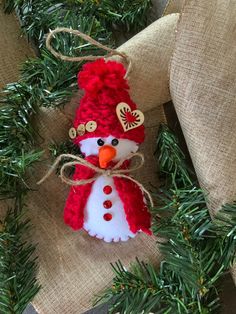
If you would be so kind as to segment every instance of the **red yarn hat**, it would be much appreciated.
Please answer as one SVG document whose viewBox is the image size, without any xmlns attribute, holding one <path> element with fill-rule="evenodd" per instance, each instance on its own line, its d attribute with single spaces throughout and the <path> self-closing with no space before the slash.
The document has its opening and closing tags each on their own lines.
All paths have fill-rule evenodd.
<svg viewBox="0 0 236 314">
<path fill-rule="evenodd" d="M 140 125 L 126 131 L 125 130 L 117 114 L 117 105 L 122 102 L 127 104 L 130 108 L 131 112 L 125 113 L 125 117 L 130 125 L 135 125 L 135 113 L 131 111 L 138 109 L 136 105 L 131 99 L 128 92 L 129 87 L 126 79 L 124 78 L 126 71 L 123 65 L 115 61 L 106 61 L 103 59 L 99 59 L 93 62 L 86 63 L 78 75 L 78 86 L 86 92 L 80 101 L 80 104 L 76 111 L 76 115 L 74 121 L 74 127 L 77 131 L 77 135 L 73 142 L 77 144 L 82 140 L 93 137 L 106 137 L 111 135 L 119 139 L 122 138 L 131 140 L 137 143 L 142 143 L 144 140 L 144 124 Z"/>
</svg>

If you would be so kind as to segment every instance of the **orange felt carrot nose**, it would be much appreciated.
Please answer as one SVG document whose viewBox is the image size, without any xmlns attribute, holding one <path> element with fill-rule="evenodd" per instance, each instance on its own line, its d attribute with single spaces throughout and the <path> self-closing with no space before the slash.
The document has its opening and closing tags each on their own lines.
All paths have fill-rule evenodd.
<svg viewBox="0 0 236 314">
<path fill-rule="evenodd" d="M 99 164 L 101 168 L 106 168 L 108 163 L 116 156 L 116 149 L 114 147 L 107 145 L 103 145 L 99 150 Z"/>
</svg>

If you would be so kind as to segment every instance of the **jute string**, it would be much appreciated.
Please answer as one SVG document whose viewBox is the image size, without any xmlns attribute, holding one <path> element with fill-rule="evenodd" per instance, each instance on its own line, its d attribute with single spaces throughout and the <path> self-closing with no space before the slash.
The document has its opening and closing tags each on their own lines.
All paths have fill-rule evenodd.
<svg viewBox="0 0 236 314">
<path fill-rule="evenodd" d="M 130 59 L 124 52 L 120 52 L 114 49 L 108 47 L 102 44 L 90 37 L 90 36 L 83 33 L 78 30 L 76 30 L 69 28 L 60 27 L 53 30 L 47 35 L 46 42 L 46 46 L 49 51 L 56 57 L 62 60 L 67 61 L 73 62 L 88 61 L 92 61 L 96 60 L 100 58 L 107 58 L 116 55 L 120 56 L 125 62 L 127 64 L 127 68 L 125 78 L 127 78 L 129 73 L 130 73 L 132 64 Z M 73 34 L 98 47 L 106 51 L 108 51 L 108 54 L 104 56 L 96 56 L 92 55 L 77 57 L 72 57 L 64 55 L 54 50 L 54 49 L 51 44 L 51 42 L 53 38 L 57 34 L 62 32 L 67 33 Z"/>
<path fill-rule="evenodd" d="M 86 184 L 91 183 L 96 180 L 99 176 L 104 175 L 102 176 L 116 177 L 123 178 L 131 181 L 135 183 L 140 189 L 144 194 L 146 194 L 149 200 L 152 208 L 154 206 L 152 196 L 145 188 L 142 184 L 133 178 L 125 174 L 135 171 L 143 166 L 144 162 L 144 156 L 140 153 L 133 153 L 122 159 L 112 168 L 108 169 L 103 169 L 96 166 L 92 164 L 86 160 L 78 156 L 71 154 L 63 154 L 59 155 L 49 170 L 41 180 L 36 183 L 40 184 L 43 182 L 51 175 L 63 158 L 70 158 L 74 160 L 74 161 L 67 162 L 61 167 L 60 172 L 60 177 L 62 181 L 68 185 L 73 186 L 77 186 Z M 66 169 L 76 165 L 82 165 L 87 167 L 95 171 L 97 173 L 94 177 L 87 179 L 73 180 L 67 177 L 66 172 L 65 174 Z M 127 169 L 119 169 L 125 161 L 135 157 L 139 157 L 140 162 L 133 166 Z"/>
</svg>

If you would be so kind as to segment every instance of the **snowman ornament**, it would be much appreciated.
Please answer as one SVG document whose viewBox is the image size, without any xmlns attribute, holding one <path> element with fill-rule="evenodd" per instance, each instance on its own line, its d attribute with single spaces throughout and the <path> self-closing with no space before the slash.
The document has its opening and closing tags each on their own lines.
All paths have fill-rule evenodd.
<svg viewBox="0 0 236 314">
<path fill-rule="evenodd" d="M 113 169 L 117 163 L 121 162 L 120 169 L 127 169 L 131 166 L 128 156 L 137 152 L 139 146 L 144 140 L 144 117 L 130 97 L 128 81 L 124 78 L 126 71 L 122 64 L 115 61 L 106 61 L 101 59 L 85 64 L 78 75 L 78 83 L 80 88 L 84 90 L 84 94 L 76 111 L 73 127 L 68 132 L 75 145 L 79 146 L 86 162 L 100 169 Z M 150 235 L 151 218 L 143 192 L 138 184 L 126 177 L 113 176 L 97 173 L 94 169 L 83 164 L 76 164 L 73 181 L 81 181 L 82 185 L 72 185 L 64 210 L 64 221 L 74 230 L 85 229 L 89 235 L 108 242 L 126 241 L 134 237 L 139 231 Z"/>
</svg>

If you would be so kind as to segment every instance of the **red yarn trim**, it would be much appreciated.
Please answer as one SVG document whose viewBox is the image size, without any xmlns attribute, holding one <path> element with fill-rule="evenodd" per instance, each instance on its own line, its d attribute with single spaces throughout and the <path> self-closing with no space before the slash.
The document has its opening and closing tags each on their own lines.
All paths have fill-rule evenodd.
<svg viewBox="0 0 236 314">
<path fill-rule="evenodd" d="M 89 196 L 91 192 L 93 182 L 85 185 L 77 186 L 72 186 L 64 208 L 64 222 L 68 225 L 75 230 L 81 229 L 83 227 L 84 219 L 84 209 L 86 205 Z M 94 171 L 85 166 L 80 165 L 76 165 L 75 174 L 74 172 L 73 180 L 83 179 L 87 179 L 93 177 L 95 173 Z M 92 163 L 97 163 L 97 158 L 95 161 L 93 156 L 87 156 L 86 160 Z"/>
<path fill-rule="evenodd" d="M 114 177 L 114 183 L 120 197 L 123 203 L 127 221 L 129 225 L 131 232 L 135 233 L 141 230 L 146 234 L 151 235 L 152 233 L 150 229 L 151 225 L 151 216 L 145 203 L 143 199 L 143 194 L 139 187 L 133 182 L 127 179 L 122 178 Z"/>
</svg>

